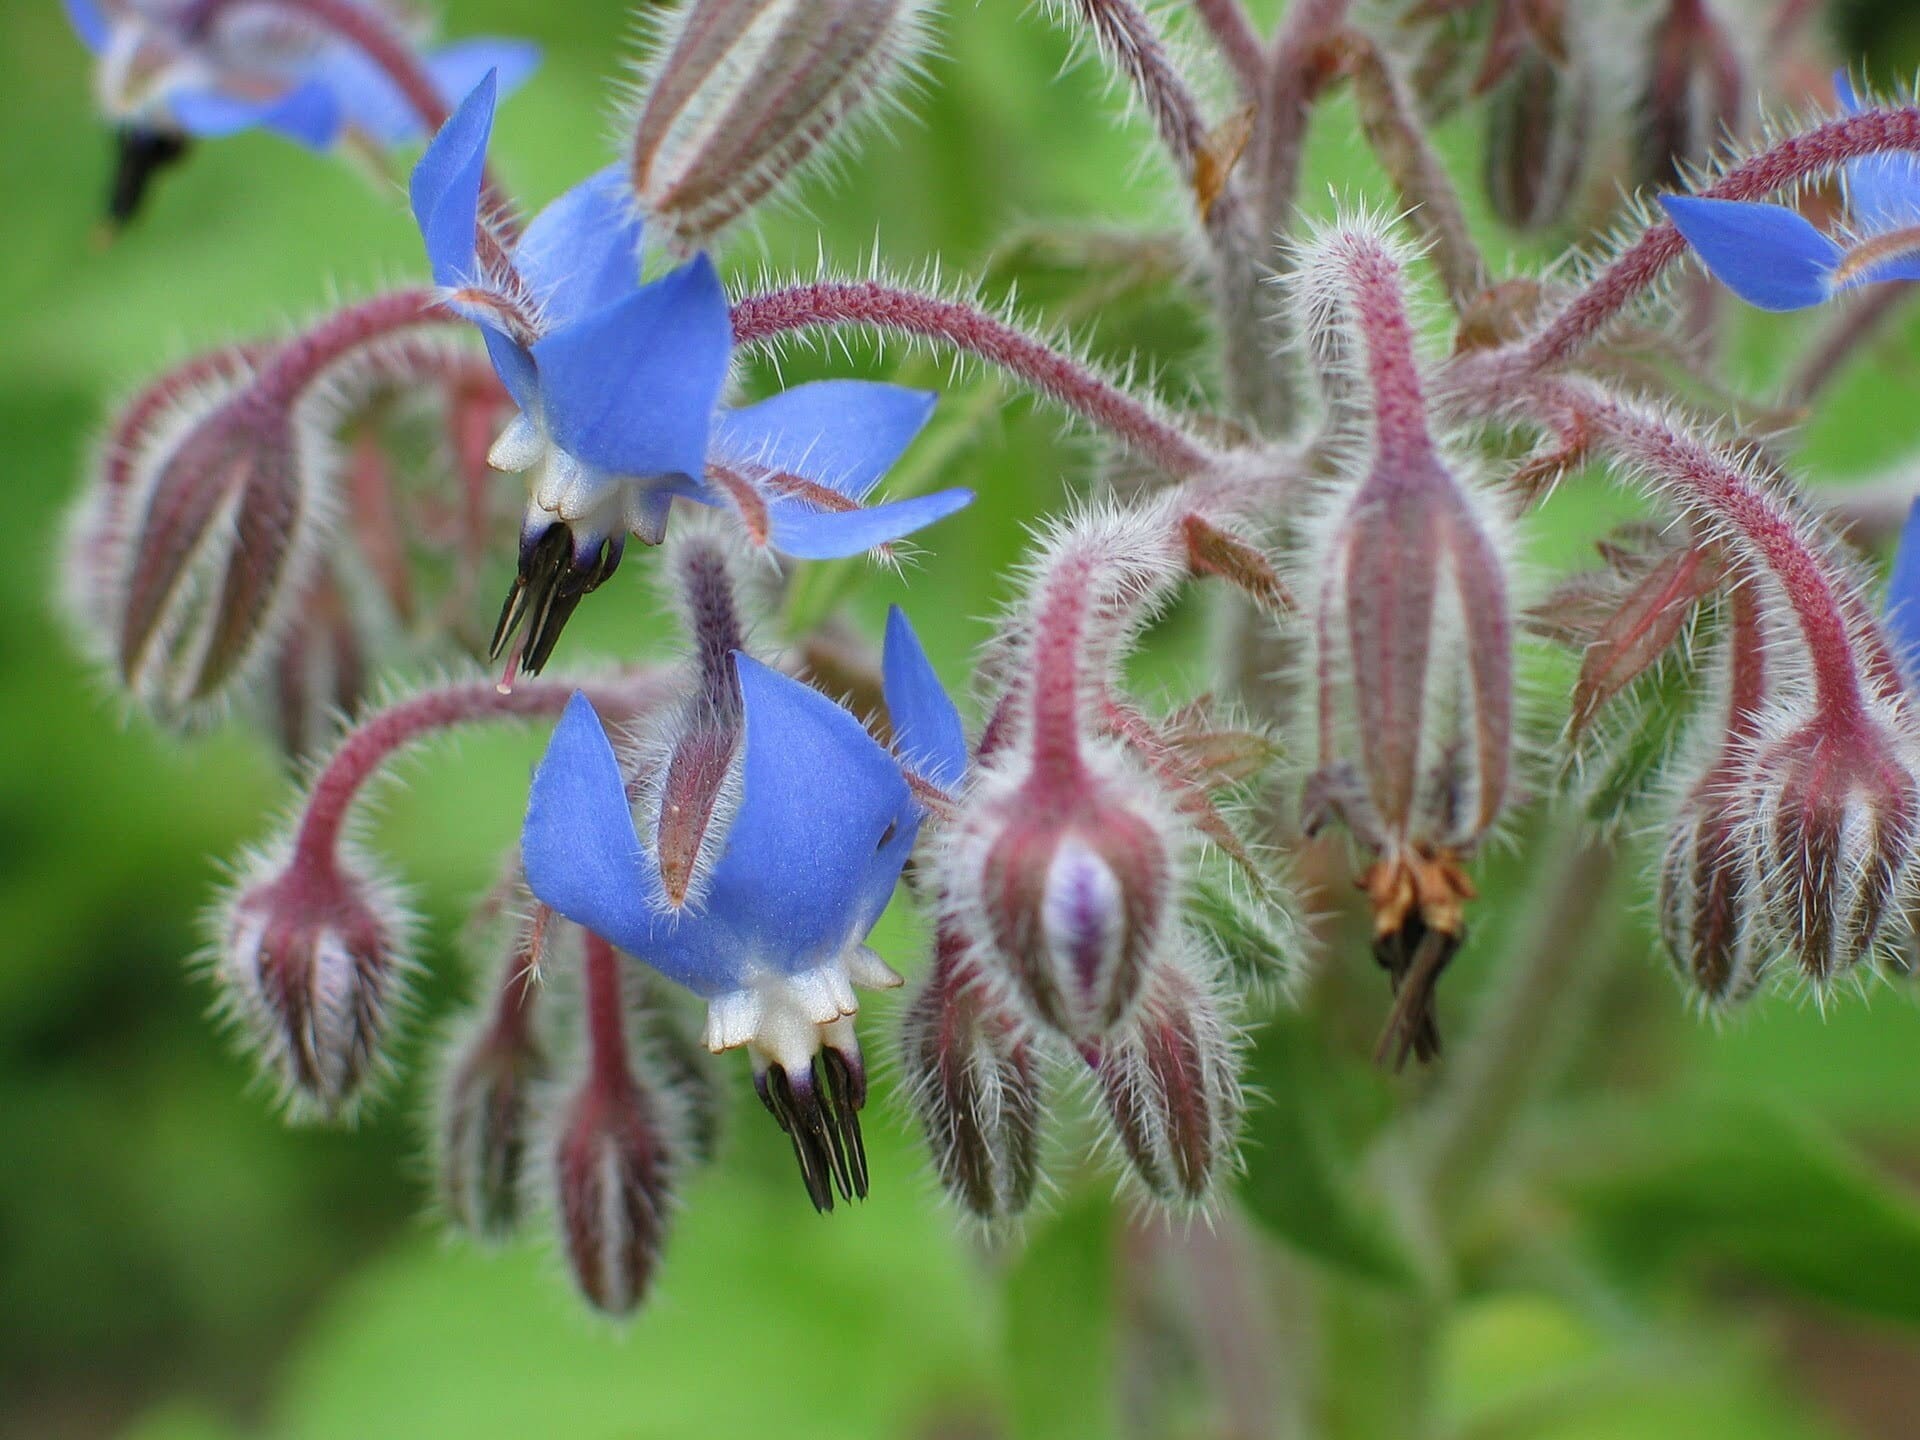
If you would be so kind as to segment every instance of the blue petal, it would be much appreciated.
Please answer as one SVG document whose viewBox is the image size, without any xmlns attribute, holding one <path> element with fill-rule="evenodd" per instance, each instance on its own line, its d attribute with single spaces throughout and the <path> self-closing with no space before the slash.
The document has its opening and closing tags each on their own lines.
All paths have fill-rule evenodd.
<svg viewBox="0 0 1920 1440">
<path fill-rule="evenodd" d="M 167 107 L 173 119 L 188 134 L 208 138 L 221 138 L 256 128 L 270 129 L 315 150 L 325 150 L 337 139 L 341 124 L 341 112 L 328 86 L 318 81 L 308 81 L 271 100 L 243 99 L 213 88 L 179 89 L 167 95 Z"/>
<path fill-rule="evenodd" d="M 424 127 L 414 106 L 387 73 L 356 47 L 340 44 L 329 47 L 313 64 L 310 73 L 324 80 L 335 93 L 347 121 L 382 144 L 393 145 L 418 137 Z M 427 56 L 423 64 L 438 94 L 452 108 L 492 71 L 496 73 L 501 96 L 515 89 L 539 63 L 539 47 L 520 41 L 474 39 L 447 46 Z"/>
<path fill-rule="evenodd" d="M 427 55 L 426 68 L 440 92 L 450 105 L 470 92 L 492 72 L 500 96 L 510 95 L 528 80 L 541 62 L 541 47 L 530 41 L 491 37 L 476 37 L 444 45 Z"/>
<path fill-rule="evenodd" d="M 769 501 L 769 543 L 776 552 L 800 559 L 833 559 L 858 555 L 917 531 L 964 508 L 974 497 L 970 490 L 957 488 L 851 511 L 823 512 L 789 496 Z"/>
<path fill-rule="evenodd" d="M 497 81 L 491 73 L 474 88 L 432 140 L 411 174 L 410 197 L 413 213 L 424 240 L 436 284 L 454 286 L 469 279 L 474 260 L 476 231 L 486 155 L 497 99 Z"/>
<path fill-rule="evenodd" d="M 64 0 L 64 7 L 69 23 L 87 49 L 97 55 L 108 47 L 110 32 L 108 21 L 94 0 Z"/>
<path fill-rule="evenodd" d="M 548 326 L 558 329 L 623 300 L 639 288 L 639 257 L 641 226 L 624 166 L 613 166 L 572 188 L 546 207 L 528 227 L 515 252 L 516 267 L 535 295 L 541 298 Z"/>
<path fill-rule="evenodd" d="M 1661 201 L 1671 219 L 1714 276 L 1748 302 L 1764 310 L 1787 311 L 1820 304 L 1830 297 L 1829 277 L 1841 254 L 1840 248 L 1802 216 L 1787 207 L 1686 196 L 1662 196 Z"/>
<path fill-rule="evenodd" d="M 894 605 L 889 612 L 883 658 L 883 687 L 895 752 L 917 773 L 939 785 L 952 788 L 963 778 L 969 761 L 964 725 L 902 609 Z"/>
<path fill-rule="evenodd" d="M 538 414 L 539 382 L 534 360 L 530 352 L 523 346 L 491 325 L 483 323 L 480 328 L 489 356 L 497 375 L 521 411 Z"/>
<path fill-rule="evenodd" d="M 641 956 L 696 955 L 717 929 L 733 933 L 761 965 L 790 972 L 818 965 L 864 937 L 887 903 L 910 850 L 919 817 L 896 763 L 848 712 L 814 689 L 736 654 L 745 717 L 741 802 L 715 869 L 703 915 L 660 926 L 663 932 Z"/>
<path fill-rule="evenodd" d="M 831 380 L 802 384 L 752 406 L 723 412 L 715 428 L 714 452 L 732 461 L 754 463 L 811 479 L 853 499 L 863 499 L 924 427 L 937 399 L 936 394 L 883 383 L 852 380 Z"/>
<path fill-rule="evenodd" d="M 729 306 L 710 261 L 703 255 L 615 305 L 541 339 L 531 349 L 540 373 L 545 420 L 556 443 L 585 463 L 613 474 L 644 478 L 680 474 L 697 479 L 704 473 L 707 441 L 726 376 L 732 345 Z"/>
<path fill-rule="evenodd" d="M 623 949 L 646 937 L 648 911 L 641 898 L 642 850 L 635 831 L 623 781 L 611 744 L 591 703 L 577 690 L 567 705 L 533 778 L 522 836 L 523 867 L 532 894 L 560 914 L 592 930 Z"/>
<path fill-rule="evenodd" d="M 1852 82 L 1850 73 L 1845 67 L 1835 71 L 1832 80 L 1837 100 L 1845 112 L 1850 115 L 1860 113 L 1864 107 Z"/>
<path fill-rule="evenodd" d="M 1910 510 L 1895 553 L 1885 609 L 1885 621 L 1894 652 L 1911 678 L 1920 675 L 1920 500 Z"/>
<path fill-rule="evenodd" d="M 1857 233 L 1872 234 L 1920 222 L 1920 157 L 1907 152 L 1869 156 L 1843 165 L 1850 218 Z M 1832 76 L 1836 96 L 1845 113 L 1857 114 L 1866 109 L 1845 69 L 1841 69 Z"/>
</svg>

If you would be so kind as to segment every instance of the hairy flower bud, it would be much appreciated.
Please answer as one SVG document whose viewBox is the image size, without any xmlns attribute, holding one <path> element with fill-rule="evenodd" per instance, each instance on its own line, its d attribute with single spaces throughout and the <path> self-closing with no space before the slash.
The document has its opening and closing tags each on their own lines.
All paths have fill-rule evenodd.
<svg viewBox="0 0 1920 1440">
<path fill-rule="evenodd" d="M 1641 188 L 1662 190 L 1685 188 L 1688 174 L 1705 166 L 1719 143 L 1738 127 L 1745 87 L 1742 63 L 1726 30 L 1705 0 L 1669 0 L 1665 14 L 1650 33 L 1645 80 L 1635 111 L 1632 133 L 1632 181 Z"/>
<path fill-rule="evenodd" d="M 186 717 L 218 700 L 263 652 L 304 587 L 316 503 L 309 464 L 293 414 L 251 387 L 218 401 L 155 439 L 137 461 L 122 521 L 122 543 L 114 590 L 114 659 L 123 685 L 163 719 Z"/>
<path fill-rule="evenodd" d="M 1594 125 L 1595 87 L 1590 68 L 1591 59 L 1578 45 L 1570 45 L 1567 56 L 1557 58 L 1538 47 L 1526 47 L 1514 60 L 1510 71 L 1490 96 L 1487 124 L 1486 185 L 1493 211 L 1503 222 L 1519 230 L 1534 230 L 1558 223 L 1567 213 L 1586 171 Z"/>
<path fill-rule="evenodd" d="M 1662 938 L 1679 977 L 1710 1007 L 1730 1004 L 1748 997 L 1763 979 L 1764 952 L 1757 942 L 1759 898 L 1752 869 L 1737 839 L 1744 798 L 1717 785 L 1697 788 L 1677 817 L 1660 862 L 1657 910 Z"/>
<path fill-rule="evenodd" d="M 348 858 L 303 858 L 297 849 L 293 860 L 241 885 L 221 911 L 215 972 L 225 987 L 227 1008 L 269 1073 L 280 1081 L 296 1105 L 331 1120 L 349 1112 L 379 1057 L 407 969 L 406 948 L 412 924 L 395 895 Z"/>
<path fill-rule="evenodd" d="M 649 219 L 684 250 L 698 249 L 759 202 L 786 185 L 805 164 L 841 137 L 859 109 L 870 109 L 911 66 L 923 43 L 920 0 L 696 0 L 673 18 L 644 84 L 630 152 L 631 182 Z"/>
<path fill-rule="evenodd" d="M 1911 874 L 1916 840 L 1920 838 L 1920 788 L 1896 738 L 1874 716 L 1824 715 L 1757 744 L 1753 768 L 1755 785 L 1750 838 L 1760 866 L 1759 891 L 1768 921 L 1811 982 L 1823 986 L 1867 956 Z"/>
<path fill-rule="evenodd" d="M 1243 1103 L 1236 1050 L 1213 998 L 1181 968 L 1165 963 L 1156 967 L 1144 999 L 1126 1029 L 1087 1051 L 1114 1134 L 1139 1182 L 1158 1200 L 1172 1204 L 1203 1203 L 1232 1158 Z"/>
<path fill-rule="evenodd" d="M 1038 1057 L 1019 1016 L 1000 999 L 966 951 L 965 942 L 948 926 L 938 936 L 934 967 L 903 1018 L 901 1057 L 916 1109 L 942 1184 L 953 1199 L 982 1221 L 1006 1220 L 1022 1214 L 1031 1202 L 1038 1175 L 1038 1139 L 1043 1100 Z"/>
<path fill-rule="evenodd" d="M 670 1214 L 669 1150 L 655 1099 L 632 1074 L 606 1074 L 597 1064 L 572 1094 L 555 1147 L 553 1165 L 563 1242 L 573 1276 L 585 1297 L 598 1310 L 616 1317 L 632 1313 L 644 1298 L 657 1265 Z"/>
</svg>

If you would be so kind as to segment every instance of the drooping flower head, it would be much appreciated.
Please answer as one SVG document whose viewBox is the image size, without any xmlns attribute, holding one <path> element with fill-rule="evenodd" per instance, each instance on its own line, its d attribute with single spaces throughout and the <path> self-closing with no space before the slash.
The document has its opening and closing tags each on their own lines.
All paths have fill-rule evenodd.
<svg viewBox="0 0 1920 1440">
<path fill-rule="evenodd" d="M 859 1009 L 853 986 L 891 987 L 901 979 L 863 943 L 892 895 L 924 817 L 897 760 L 845 710 L 824 695 L 734 651 L 744 721 L 738 801 L 697 907 L 662 908 L 657 856 L 638 836 L 620 761 L 590 702 L 575 695 L 534 778 L 522 841 L 528 886 L 548 905 L 707 1001 L 706 1044 L 714 1051 L 748 1047 L 762 1098 L 791 1137 L 810 1194 L 819 1209 L 831 1208 L 836 1185 L 843 1198 L 866 1194 L 867 1178 L 857 1113 L 865 1099 L 865 1074 L 851 1019 Z M 926 665 L 889 661 L 886 684 L 900 753 L 933 755 L 943 770 L 965 764 L 939 750 L 960 728 Z M 889 630 L 889 651 L 918 644 L 903 622 Z"/>
<path fill-rule="evenodd" d="M 95 57 L 98 105 L 119 131 L 120 164 L 110 208 L 116 222 L 133 216 L 154 173 L 182 155 L 189 138 L 218 138 L 256 128 L 268 129 L 315 150 L 329 149 L 348 135 L 385 147 L 421 137 L 426 126 L 395 80 L 362 50 L 287 7 L 209 5 L 205 0 L 64 0 L 68 20 Z M 538 47 L 518 40 L 476 38 L 419 53 L 420 69 L 449 108 L 491 70 L 508 90 L 522 82 L 539 63 Z M 377 3 L 368 7 L 367 24 L 403 44 L 416 45 L 425 37 Z"/>
<path fill-rule="evenodd" d="M 720 406 L 733 352 L 729 305 L 711 263 L 703 254 L 650 284 L 639 283 L 640 224 L 620 168 L 603 170 L 550 204 L 510 250 L 496 240 L 480 215 L 481 176 L 494 113 L 494 84 L 488 79 L 475 89 L 429 147 L 413 176 L 412 201 L 437 282 L 483 331 L 494 366 L 521 411 L 492 451 L 495 467 L 529 477 L 520 571 L 496 632 L 496 652 L 525 624 L 524 667 L 538 671 L 579 599 L 614 573 L 627 535 L 658 544 L 674 497 L 735 511 L 752 542 L 796 558 L 841 558 L 884 546 L 966 505 L 972 494 L 959 488 L 871 507 L 862 502 L 927 421 L 933 395 L 874 382 L 826 381 L 803 385 L 744 409 Z"/>
<path fill-rule="evenodd" d="M 1784 205 L 1673 195 L 1660 197 L 1669 217 L 1712 274 L 1750 304 L 1769 311 L 1790 311 L 1818 305 L 1847 290 L 1878 282 L 1920 279 L 1920 156 L 1903 153 L 1862 157 L 1845 164 L 1846 215 L 1843 224 L 1832 233 L 1823 232 L 1798 211 Z M 1835 75 L 1837 99 L 1849 114 L 1864 109 L 1846 73 Z"/>
</svg>

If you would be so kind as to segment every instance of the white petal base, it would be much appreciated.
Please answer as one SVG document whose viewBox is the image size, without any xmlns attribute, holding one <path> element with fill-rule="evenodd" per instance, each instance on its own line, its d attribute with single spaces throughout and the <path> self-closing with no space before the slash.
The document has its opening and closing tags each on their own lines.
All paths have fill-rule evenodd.
<svg viewBox="0 0 1920 1440">
<path fill-rule="evenodd" d="M 867 947 L 858 945 L 828 963 L 793 974 L 762 972 L 741 988 L 710 999 L 703 1041 L 715 1053 L 742 1046 L 751 1047 L 756 1067 L 777 1063 L 791 1073 L 804 1071 L 821 1047 L 824 1032 L 849 1020 L 859 1011 L 854 985 L 877 989 L 899 986 L 904 980 Z"/>
</svg>

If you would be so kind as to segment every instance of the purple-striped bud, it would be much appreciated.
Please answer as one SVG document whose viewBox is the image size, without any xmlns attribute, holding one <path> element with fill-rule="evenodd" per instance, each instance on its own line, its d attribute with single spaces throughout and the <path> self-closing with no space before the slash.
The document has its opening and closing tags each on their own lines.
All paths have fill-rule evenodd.
<svg viewBox="0 0 1920 1440">
<path fill-rule="evenodd" d="M 1038 1142 L 1043 1097 L 1038 1056 L 1020 1016 L 1002 999 L 968 955 L 965 942 L 949 927 L 942 927 L 931 973 L 905 1012 L 900 1053 L 913 1100 L 939 1177 L 949 1196 L 976 1217 L 990 1222 L 1018 1217 L 1031 1203 L 1038 1175 Z"/>
<path fill-rule="evenodd" d="M 1495 215 L 1515 229 L 1534 230 L 1558 223 L 1566 214 L 1585 175 L 1592 147 L 1596 91 L 1589 52 L 1570 40 L 1564 55 L 1556 56 L 1540 45 L 1522 46 L 1488 100 L 1485 174 L 1488 197 Z"/>
<path fill-rule="evenodd" d="M 1157 966 L 1144 999 L 1124 1031 L 1086 1049 L 1114 1135 L 1139 1181 L 1155 1199 L 1171 1204 L 1203 1203 L 1232 1159 L 1243 1105 L 1235 1046 L 1213 998 L 1184 971 L 1172 965 Z"/>
<path fill-rule="evenodd" d="M 792 182 L 805 165 L 842 140 L 859 110 L 872 111 L 912 68 L 924 42 L 920 0 L 696 0 L 671 18 L 644 82 L 630 150 L 631 183 L 650 222 L 679 249 L 699 249 L 757 204 Z"/>
<path fill-rule="evenodd" d="M 172 721 L 214 705 L 263 653 L 305 586 L 308 535 L 315 521 L 311 466 L 291 412 L 250 387 L 202 405 L 182 422 L 156 434 L 133 462 L 112 581 L 112 655 L 121 683 L 156 715 Z"/>
<path fill-rule="evenodd" d="M 279 1080 L 296 1106 L 331 1120 L 349 1112 L 377 1064 L 407 969 L 406 950 L 412 923 L 394 894 L 348 859 L 302 859 L 296 849 L 294 860 L 238 887 L 219 919 L 216 973 L 225 987 L 227 1008 L 271 1075 Z"/>
<path fill-rule="evenodd" d="M 1750 838 L 1760 870 L 1758 886 L 1768 921 L 1809 981 L 1823 986 L 1867 956 L 1912 874 L 1914 849 L 1920 838 L 1920 791 L 1904 748 L 1876 717 L 1835 711 L 1758 743 L 1753 764 L 1754 796 Z"/>
<path fill-rule="evenodd" d="M 496 1240 L 508 1237 L 520 1222 L 525 1191 L 523 1174 L 536 1092 L 549 1070 L 533 1021 L 540 986 L 535 967 L 549 919 L 537 910 L 533 919 L 517 924 L 515 944 L 496 982 L 492 1000 L 449 1050 L 434 1135 L 440 1194 L 449 1219 L 480 1239 Z"/>
<path fill-rule="evenodd" d="M 1635 110 L 1632 133 L 1632 183 L 1647 190 L 1688 189 L 1687 176 L 1703 168 L 1724 138 L 1737 132 L 1745 90 L 1742 60 L 1707 0 L 1669 0 L 1665 14 L 1650 33 L 1645 82 Z"/>
<path fill-rule="evenodd" d="M 572 1273 L 585 1298 L 599 1311 L 616 1317 L 632 1313 L 645 1297 L 658 1262 L 670 1216 L 669 1148 L 655 1099 L 629 1072 L 607 1073 L 592 1065 L 567 1106 L 553 1161 L 562 1238 Z"/>
</svg>

